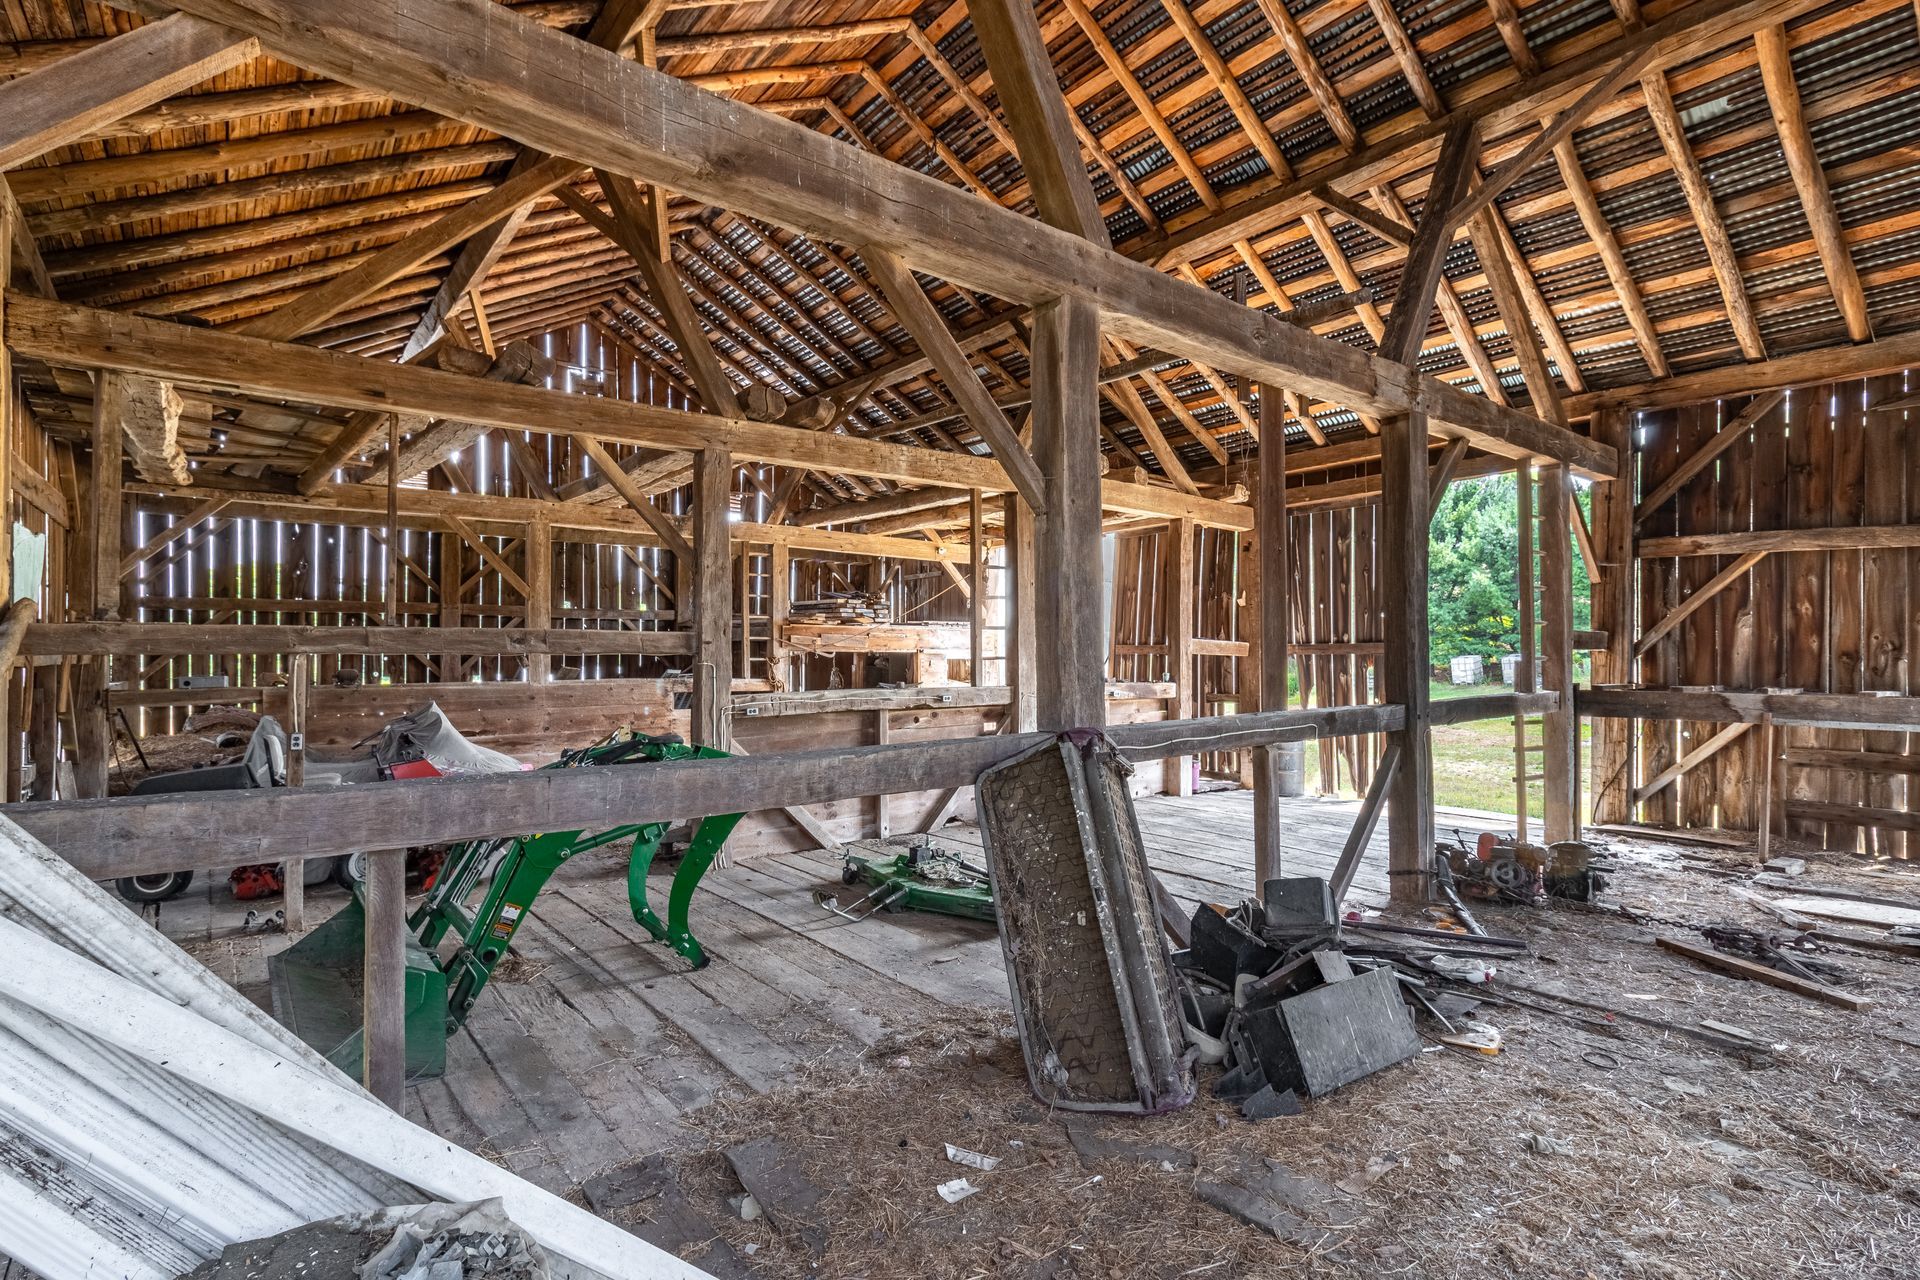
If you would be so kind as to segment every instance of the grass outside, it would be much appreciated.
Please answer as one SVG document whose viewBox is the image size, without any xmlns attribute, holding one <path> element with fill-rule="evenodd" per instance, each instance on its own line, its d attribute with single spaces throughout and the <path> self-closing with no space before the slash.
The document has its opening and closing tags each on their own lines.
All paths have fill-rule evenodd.
<svg viewBox="0 0 1920 1280">
<path fill-rule="evenodd" d="M 1442 807 L 1470 808 L 1509 814 L 1514 812 L 1514 722 L 1507 718 L 1434 727 L 1433 734 L 1435 804 Z M 1435 701 L 1503 691 L 1503 685 L 1460 686 L 1435 681 L 1430 687 L 1430 698 Z M 1317 754 L 1322 745 L 1309 744 L 1308 777 L 1309 789 L 1315 787 L 1320 776 Z M 1544 800 L 1541 783 L 1529 783 L 1529 814 L 1538 818 Z M 1542 764 L 1537 751 L 1529 757 L 1529 772 L 1538 773 Z M 1583 759 L 1590 735 L 1589 726 L 1583 722 L 1581 732 Z M 1529 741 L 1538 743 L 1538 727 L 1532 727 Z"/>
</svg>

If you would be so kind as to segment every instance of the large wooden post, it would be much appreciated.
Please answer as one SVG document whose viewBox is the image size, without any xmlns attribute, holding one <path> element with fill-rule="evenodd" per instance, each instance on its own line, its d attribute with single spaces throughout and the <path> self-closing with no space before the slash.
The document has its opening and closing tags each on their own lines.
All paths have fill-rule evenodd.
<svg viewBox="0 0 1920 1280">
<path fill-rule="evenodd" d="M 1037 609 L 1036 594 L 1034 516 L 1018 493 L 1008 492 L 1004 497 L 1004 519 L 1007 539 L 1005 548 L 1010 578 L 1010 614 L 1006 631 L 1008 676 L 1015 732 L 1029 732 L 1037 729 L 1038 637 L 1035 618 Z"/>
<path fill-rule="evenodd" d="M 1401 746 L 1399 763 L 1388 795 L 1391 893 L 1395 901 L 1416 902 L 1428 899 L 1434 823 L 1428 674 L 1429 666 L 1428 590 L 1429 518 L 1428 429 L 1424 414 L 1393 415 L 1381 420 L 1382 488 L 1378 558 L 1384 619 L 1384 649 L 1380 667 L 1383 701 L 1405 707 L 1405 727 L 1392 737 Z"/>
<path fill-rule="evenodd" d="M 691 734 L 695 744 L 725 749 L 727 745 L 727 714 L 732 676 L 729 508 L 731 460 L 723 450 L 707 449 L 696 452 L 693 471 L 695 569 L 692 594 L 695 640 Z"/>
<path fill-rule="evenodd" d="M 451 530 L 442 530 L 438 535 L 439 556 L 436 593 L 439 610 L 439 626 L 443 628 L 458 627 L 464 625 L 461 603 L 464 579 L 463 570 L 464 542 Z M 440 679 L 447 682 L 457 682 L 461 679 L 463 656 L 449 650 L 440 656 Z"/>
<path fill-rule="evenodd" d="M 404 1112 L 405 1068 L 405 946 L 406 938 L 405 849 L 370 851 L 365 860 L 363 970 L 363 1028 L 362 1081 L 368 1092 L 394 1110 Z"/>
<path fill-rule="evenodd" d="M 1285 463 L 1286 452 L 1279 389 L 1262 385 L 1259 395 L 1259 474 L 1255 512 L 1259 591 L 1257 597 L 1259 661 L 1257 699 L 1260 712 L 1283 710 L 1287 703 L 1290 575 Z M 1279 801 L 1278 747 L 1269 745 L 1254 749 L 1255 829 L 1254 881 L 1256 888 L 1281 874 L 1282 846 Z"/>
<path fill-rule="evenodd" d="M 1048 509 L 1035 519 L 1036 628 L 1043 641 L 1038 647 L 1037 713 L 1041 728 L 1058 729 L 1105 725 L 1104 670 L 1098 376 L 1099 336 L 1097 310 L 1089 304 L 1055 299 L 1034 308 L 1033 379 L 1033 453 L 1043 477 Z"/>
<path fill-rule="evenodd" d="M 104 656 L 95 660 L 80 662 L 74 666 L 71 685 L 71 706 L 75 737 L 75 781 L 76 799 L 98 799 L 107 797 L 110 765 L 111 734 L 107 705 L 107 660 Z"/>
<path fill-rule="evenodd" d="M 91 484 L 87 511 L 81 515 L 89 527 L 90 597 L 87 604 L 88 615 L 95 619 L 114 619 L 119 613 L 123 493 L 122 489 L 123 437 L 119 404 L 123 380 L 112 375 L 101 375 L 96 382 L 90 461 Z"/>
<path fill-rule="evenodd" d="M 529 523 L 524 548 L 525 579 L 528 590 L 525 624 L 528 629 L 546 630 L 552 627 L 552 578 L 553 550 L 551 525 L 546 519 L 535 519 Z M 551 655 L 544 653 L 528 654 L 529 682 L 542 684 L 551 682 L 553 661 Z"/>
<path fill-rule="evenodd" d="M 789 547 L 782 542 L 771 546 L 769 561 L 768 620 L 768 640 L 766 654 L 768 678 L 776 689 L 790 688 L 792 683 L 789 667 L 790 658 L 784 640 L 791 609 L 791 568 Z"/>
<path fill-rule="evenodd" d="M 1634 640 L 1633 609 L 1636 581 L 1633 543 L 1635 498 L 1628 413 L 1620 410 L 1600 409 L 1591 420 L 1594 439 L 1615 448 L 1619 467 L 1612 481 L 1595 487 L 1592 510 L 1593 535 L 1602 576 L 1593 586 L 1592 626 L 1608 634 L 1605 648 L 1593 652 L 1593 684 L 1631 684 Z M 1602 717 L 1594 722 L 1591 783 L 1593 821 L 1597 823 L 1631 823 L 1635 722 Z"/>
<path fill-rule="evenodd" d="M 291 655 L 288 673 L 288 720 L 285 728 L 289 738 L 286 783 L 290 788 L 304 785 L 305 738 L 311 678 L 311 655 L 304 653 Z M 282 862 L 284 927 L 289 935 L 296 935 L 304 930 L 304 859 L 294 858 Z"/>
<path fill-rule="evenodd" d="M 970 684 L 978 689 L 986 684 L 984 671 L 988 597 L 986 583 L 982 492 L 977 489 L 969 490 L 968 509 L 969 558 L 969 638 Z"/>
<path fill-rule="evenodd" d="M 1534 468 L 1530 459 L 1516 466 L 1517 548 L 1517 571 L 1516 575 L 1519 654 L 1515 683 L 1515 693 L 1533 693 L 1539 688 L 1535 554 Z M 1514 772 L 1516 835 L 1521 841 L 1530 839 L 1530 785 L 1534 773 L 1529 735 L 1530 717 L 1522 711 L 1514 716 Z"/>
<path fill-rule="evenodd" d="M 1570 523 L 1571 483 L 1568 468 L 1556 464 L 1543 470 L 1540 501 L 1542 630 L 1540 688 L 1560 695 L 1556 708 L 1543 716 L 1544 831 L 1547 842 L 1574 839 L 1578 832 L 1578 793 L 1579 789 L 1577 719 L 1573 709 L 1571 539 Z"/>
<path fill-rule="evenodd" d="M 1165 623 L 1168 647 L 1167 672 L 1174 684 L 1175 694 L 1171 710 L 1175 718 L 1186 719 L 1196 715 L 1194 634 L 1196 629 L 1195 606 L 1195 522 L 1189 519 L 1169 520 L 1165 532 Z M 1195 756 L 1175 756 L 1164 762 L 1164 791 L 1179 796 L 1192 795 Z"/>
</svg>

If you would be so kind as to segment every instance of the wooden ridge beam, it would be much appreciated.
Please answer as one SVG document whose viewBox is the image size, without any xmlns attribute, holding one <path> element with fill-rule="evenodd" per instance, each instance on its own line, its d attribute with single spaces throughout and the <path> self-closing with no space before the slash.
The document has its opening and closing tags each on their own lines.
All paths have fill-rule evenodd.
<svg viewBox="0 0 1920 1280">
<path fill-rule="evenodd" d="M 175 6 L 261 37 L 264 46 L 298 65 L 345 81 L 376 87 L 535 146 L 828 240 L 877 245 L 958 284 L 1029 306 L 1049 296 L 1075 296 L 1101 307 L 1105 328 L 1152 347 L 1199 355 L 1223 370 L 1377 414 L 1416 411 L 1428 414 L 1441 434 L 1470 436 L 1484 450 L 1565 460 L 1591 475 L 1611 475 L 1613 451 L 1334 341 L 1324 340 L 934 179 L 852 149 L 805 127 L 713 95 L 517 17 L 500 6 L 481 8 L 453 0 L 414 0 L 373 9 L 339 0 L 178 0 Z"/>
</svg>

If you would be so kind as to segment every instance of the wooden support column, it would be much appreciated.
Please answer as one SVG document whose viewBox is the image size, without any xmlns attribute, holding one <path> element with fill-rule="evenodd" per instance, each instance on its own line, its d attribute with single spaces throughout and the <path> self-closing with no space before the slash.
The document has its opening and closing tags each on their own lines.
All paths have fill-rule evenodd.
<svg viewBox="0 0 1920 1280">
<path fill-rule="evenodd" d="M 1259 391 L 1260 421 L 1259 472 L 1255 513 L 1259 592 L 1257 597 L 1259 661 L 1257 699 L 1260 712 L 1284 710 L 1287 702 L 1290 574 L 1283 415 L 1280 389 L 1264 384 Z M 1282 845 L 1279 806 L 1279 746 L 1255 748 L 1254 791 L 1254 882 L 1256 889 L 1282 873 Z M 1423 464 L 1419 485 L 1424 495 L 1426 484 Z"/>
<path fill-rule="evenodd" d="M 1392 737 L 1401 750 L 1389 793 L 1390 896 L 1401 903 L 1427 900 L 1433 844 L 1433 794 L 1428 675 L 1429 665 L 1428 589 L 1429 525 L 1428 425 L 1424 414 L 1386 416 L 1381 422 L 1383 496 L 1379 511 L 1379 555 L 1384 645 L 1380 668 L 1383 701 L 1405 707 L 1405 727 Z"/>
<path fill-rule="evenodd" d="M 692 736 L 694 744 L 727 749 L 727 713 L 732 677 L 729 507 L 732 463 L 728 453 L 708 448 L 694 454 L 693 481 L 695 563 L 691 599 L 694 616 L 695 645 L 693 679 Z M 676 603 L 685 608 L 687 601 L 684 596 Z"/>
<path fill-rule="evenodd" d="M 405 849 L 370 851 L 364 860 L 366 868 L 363 961 L 363 1022 L 364 1030 L 362 1082 L 370 1094 L 394 1110 L 404 1113 L 406 1037 L 405 1032 L 406 853 Z"/>
<path fill-rule="evenodd" d="M 79 663 L 74 668 L 71 686 L 72 716 L 75 733 L 75 787 L 78 799 L 106 798 L 108 787 L 111 741 L 106 691 L 108 661 L 104 656 L 93 661 Z"/>
<path fill-rule="evenodd" d="M 1174 519 L 1166 527 L 1166 563 L 1164 571 L 1168 676 L 1176 688 L 1171 713 L 1177 719 L 1191 719 L 1196 713 L 1194 636 L 1196 628 L 1195 591 L 1195 523 L 1188 519 Z M 1173 796 L 1192 795 L 1195 756 L 1175 756 L 1164 762 L 1164 790 Z"/>
<path fill-rule="evenodd" d="M 789 653 L 784 642 L 784 633 L 789 621 L 791 606 L 791 573 L 790 548 L 784 543 L 774 543 L 770 550 L 769 565 L 767 671 L 769 680 L 776 689 L 792 688 Z"/>
<path fill-rule="evenodd" d="M 1539 689 L 1535 555 L 1534 471 L 1531 462 L 1524 462 L 1515 469 L 1518 542 L 1516 575 L 1519 658 L 1515 682 L 1515 693 L 1532 693 Z M 1522 710 L 1514 715 L 1514 772 L 1516 836 L 1524 841 L 1532 838 L 1529 831 L 1531 756 L 1528 734 L 1529 716 Z"/>
<path fill-rule="evenodd" d="M 97 381 L 91 445 L 91 491 L 85 516 L 90 530 L 89 553 L 91 596 L 85 603 L 88 617 L 107 620 L 119 616 L 123 493 L 122 489 L 123 431 L 121 417 L 123 381 L 118 375 L 102 374 Z"/>
<path fill-rule="evenodd" d="M 987 627 L 987 597 L 983 518 L 983 497 L 980 490 L 969 490 L 968 506 L 969 538 L 969 639 L 970 683 L 976 688 L 985 686 L 985 635 Z"/>
<path fill-rule="evenodd" d="M 1634 507 L 1633 474 L 1628 413 L 1615 409 L 1602 409 L 1595 412 L 1590 428 L 1595 439 L 1615 447 L 1620 466 L 1613 481 L 1594 487 L 1591 530 L 1601 573 L 1592 590 L 1592 627 L 1607 634 L 1606 647 L 1592 652 L 1593 685 L 1632 683 L 1636 564 L 1633 552 Z M 1632 820 L 1631 796 L 1636 728 L 1632 720 L 1602 718 L 1594 720 L 1591 776 L 1592 820 L 1596 823 L 1626 823 Z"/>
<path fill-rule="evenodd" d="M 464 543 L 454 532 L 444 531 L 438 534 L 439 556 L 436 594 L 439 607 L 439 627 L 444 628 L 458 628 L 464 624 L 460 604 L 464 579 L 462 562 Z M 450 648 L 439 656 L 441 681 L 454 682 L 461 678 L 462 655 Z"/>
<path fill-rule="evenodd" d="M 1005 547 L 1009 578 L 1009 615 L 1006 631 L 1008 684 L 1012 701 L 1014 732 L 1029 732 L 1037 729 L 1037 664 L 1038 636 L 1035 628 L 1036 592 L 1033 514 L 1016 492 L 1004 495 Z"/>
<path fill-rule="evenodd" d="M 1055 730 L 1105 724 L 1101 526 L 1098 372 L 1099 348 L 1098 310 L 1086 303 L 1056 299 L 1040 304 L 1033 311 L 1033 454 L 1045 484 L 1047 509 L 1035 518 L 1035 628 L 1046 641 L 1038 646 L 1037 709 L 1039 726 Z"/>
<path fill-rule="evenodd" d="M 305 736 L 311 677 L 311 656 L 305 653 L 291 655 L 288 672 L 288 714 L 285 728 L 289 738 L 286 783 L 290 788 L 304 785 Z M 296 935 L 304 930 L 304 859 L 294 858 L 282 862 L 284 927 L 288 935 Z"/>
<path fill-rule="evenodd" d="M 30 799 L 44 801 L 55 799 L 56 789 L 59 729 L 58 715 L 63 673 L 69 664 L 63 663 L 31 666 L 33 694 L 28 735 L 28 754 L 34 765 L 35 775 Z"/>
<path fill-rule="evenodd" d="M 527 589 L 525 626 L 530 629 L 546 630 L 552 627 L 552 575 L 553 553 L 551 524 L 542 518 L 529 522 L 524 548 L 524 573 Z M 552 679 L 552 657 L 547 654 L 533 654 L 528 657 L 530 683 L 549 684 Z"/>
<path fill-rule="evenodd" d="M 1570 475 L 1564 465 L 1553 465 L 1542 471 L 1540 503 L 1541 583 L 1542 619 L 1540 689 L 1561 695 L 1557 707 L 1543 715 L 1544 832 L 1546 842 L 1574 839 L 1578 833 L 1578 719 L 1573 707 L 1572 643 L 1573 619 L 1569 506 L 1572 500 Z"/>
</svg>

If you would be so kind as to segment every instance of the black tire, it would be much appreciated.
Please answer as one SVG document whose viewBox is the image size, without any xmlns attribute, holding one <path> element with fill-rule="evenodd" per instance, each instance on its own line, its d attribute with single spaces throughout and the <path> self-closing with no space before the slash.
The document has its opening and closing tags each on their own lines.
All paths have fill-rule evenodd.
<svg viewBox="0 0 1920 1280">
<path fill-rule="evenodd" d="M 847 865 L 842 868 L 841 878 L 844 885 L 852 886 L 859 878 L 859 872 L 857 868 L 851 865 Z"/>
<path fill-rule="evenodd" d="M 351 855 L 340 855 L 333 858 L 329 873 L 329 877 L 334 884 L 341 888 L 351 890 L 353 886 Z"/>
<path fill-rule="evenodd" d="M 123 898 L 136 903 L 158 902 L 170 899 L 185 891 L 193 881 L 194 871 L 177 871 L 142 876 L 124 877 L 117 880 L 116 887 Z"/>
</svg>

